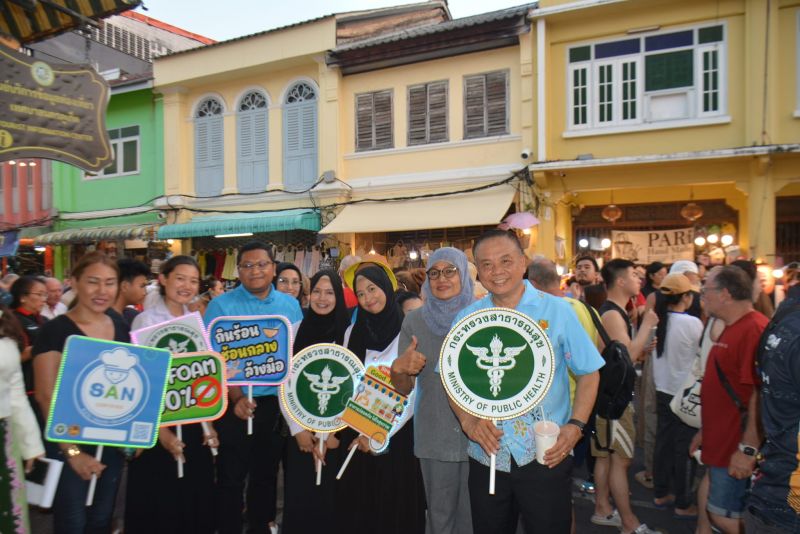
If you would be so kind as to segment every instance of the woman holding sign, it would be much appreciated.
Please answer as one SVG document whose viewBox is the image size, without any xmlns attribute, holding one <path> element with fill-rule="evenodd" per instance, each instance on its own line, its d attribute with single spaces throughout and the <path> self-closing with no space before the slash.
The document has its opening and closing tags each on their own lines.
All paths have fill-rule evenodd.
<svg viewBox="0 0 800 534">
<path fill-rule="evenodd" d="M 413 389 L 417 390 L 414 423 L 414 451 L 420 462 L 428 506 L 427 522 L 429 534 L 470 534 L 472 530 L 468 485 L 469 464 L 467 453 L 467 440 L 450 406 L 439 376 L 435 371 L 438 364 L 442 345 L 458 312 L 473 302 L 473 283 L 469 273 L 466 255 L 456 248 L 446 247 L 437 250 L 429 257 L 427 277 L 422 287 L 424 303 L 420 309 L 412 310 L 404 319 L 398 348 L 404 352 L 392 364 L 392 382 L 400 392 L 407 395 Z"/>
<path fill-rule="evenodd" d="M 341 479 L 342 486 L 337 493 L 338 522 L 341 531 L 355 534 L 376 532 L 406 534 L 422 533 L 425 529 L 425 499 L 418 462 L 413 453 L 413 424 L 406 424 L 393 434 L 387 450 L 376 455 L 371 451 L 369 440 L 349 429 L 342 431 L 342 443 L 345 449 L 357 447 L 361 452 L 355 454 Z M 368 366 L 380 364 L 388 366 L 397 356 L 397 342 L 403 320 L 403 314 L 395 299 L 395 284 L 383 267 L 371 265 L 366 267 L 356 266 L 354 270 L 353 285 L 358 301 L 357 319 L 346 342 L 347 347 Z"/>
<path fill-rule="evenodd" d="M 92 252 L 82 257 L 73 270 L 71 286 L 75 294 L 72 308 L 66 313 L 48 322 L 42 327 L 32 350 L 34 361 L 35 395 L 43 414 L 48 414 L 66 340 L 71 335 L 87 336 L 91 338 L 129 343 L 129 330 L 125 322 L 113 320 L 106 312 L 114 303 L 117 295 L 119 271 L 116 262 L 101 252 Z M 123 457 L 115 447 L 105 447 L 99 460 L 95 456 L 97 447 L 60 442 L 46 442 L 47 457 L 65 462 L 53 504 L 55 534 L 69 534 L 86 531 L 95 532 L 110 531 L 113 507 L 123 463 Z M 93 476 L 97 481 L 91 507 L 85 504 Z"/>
<path fill-rule="evenodd" d="M 285 416 L 294 440 L 287 440 L 284 479 L 284 505 L 282 531 L 287 534 L 313 532 L 319 529 L 327 530 L 335 510 L 334 503 L 337 488 L 334 478 L 338 464 L 339 455 L 325 454 L 328 449 L 336 449 L 340 443 L 336 437 L 330 434 L 325 442 L 325 451 L 320 455 L 317 437 L 311 432 L 300 427 L 289 417 Z M 345 304 L 341 279 L 334 270 L 322 270 L 315 274 L 310 281 L 309 309 L 296 331 L 294 354 L 312 345 L 320 343 L 335 343 L 341 345 L 350 322 L 350 317 Z M 317 459 L 323 461 L 327 467 L 323 472 L 323 480 L 319 486 L 315 484 L 315 472 Z"/>
<path fill-rule="evenodd" d="M 201 423 L 182 425 L 182 440 L 177 435 L 173 428 L 162 426 L 159 431 L 159 444 L 143 453 L 132 461 L 129 468 L 125 516 L 125 532 L 134 534 L 140 532 L 149 533 L 155 530 L 165 532 L 214 533 L 213 499 L 214 473 L 212 454 L 209 447 L 218 446 L 216 433 L 205 435 Z M 190 313 L 188 305 L 198 293 L 200 272 L 196 262 L 191 256 L 178 255 L 162 264 L 159 279 L 161 299 L 134 319 L 132 329 L 136 330 L 166 322 Z M 184 462 L 182 479 L 176 475 L 176 461 Z"/>
</svg>

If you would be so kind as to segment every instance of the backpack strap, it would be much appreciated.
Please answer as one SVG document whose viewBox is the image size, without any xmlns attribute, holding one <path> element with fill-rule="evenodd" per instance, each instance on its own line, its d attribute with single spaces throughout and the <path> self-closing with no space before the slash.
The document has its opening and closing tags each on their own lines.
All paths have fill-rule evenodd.
<svg viewBox="0 0 800 534">
<path fill-rule="evenodd" d="M 590 305 L 583 301 L 579 301 L 586 307 L 594 325 L 604 344 L 606 346 L 610 345 L 612 340 L 608 334 L 599 318 L 597 313 Z"/>
<path fill-rule="evenodd" d="M 747 409 L 741 401 L 725 375 L 722 370 L 717 359 L 715 357 L 714 361 L 717 372 L 721 383 L 726 391 L 733 401 L 741 415 L 744 415 L 746 413 Z"/>
</svg>

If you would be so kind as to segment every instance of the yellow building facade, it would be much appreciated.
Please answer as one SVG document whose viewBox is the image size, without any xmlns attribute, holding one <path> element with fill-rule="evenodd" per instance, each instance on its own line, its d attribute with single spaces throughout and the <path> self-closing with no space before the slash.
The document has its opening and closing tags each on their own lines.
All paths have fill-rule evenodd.
<svg viewBox="0 0 800 534">
<path fill-rule="evenodd" d="M 599 240 L 615 230 L 635 231 L 695 226 L 700 233 L 729 232 L 741 255 L 775 262 L 777 253 L 800 256 L 800 53 L 800 1 L 543 0 L 535 4 L 452 21 L 445 4 L 437 2 L 327 17 L 155 60 L 155 87 L 164 97 L 166 236 L 184 239 L 184 251 L 194 246 L 190 240 L 231 229 L 271 232 L 297 229 L 330 234 L 351 251 L 388 253 L 452 243 L 466 248 L 481 229 L 495 225 L 510 211 L 532 210 L 540 221 L 529 241 L 530 250 L 569 265 L 583 236 Z M 692 223 L 681 216 L 681 208 L 691 201 L 701 206 L 704 215 Z M 613 203 L 621 209 L 613 223 L 602 218 L 602 208 Z M 784 223 L 787 229 L 779 251 L 775 229 Z"/>
</svg>

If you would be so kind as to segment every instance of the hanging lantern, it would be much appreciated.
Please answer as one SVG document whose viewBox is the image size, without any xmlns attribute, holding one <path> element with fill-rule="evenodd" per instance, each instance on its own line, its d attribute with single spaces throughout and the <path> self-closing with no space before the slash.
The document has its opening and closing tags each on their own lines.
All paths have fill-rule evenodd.
<svg viewBox="0 0 800 534">
<path fill-rule="evenodd" d="M 612 203 L 603 208 L 601 215 L 604 219 L 612 223 L 621 218 L 623 213 L 621 208 L 616 205 Z"/>
<path fill-rule="evenodd" d="M 694 202 L 690 202 L 681 208 L 680 212 L 681 216 L 691 222 L 695 221 L 703 216 L 704 212 L 701 206 Z"/>
</svg>

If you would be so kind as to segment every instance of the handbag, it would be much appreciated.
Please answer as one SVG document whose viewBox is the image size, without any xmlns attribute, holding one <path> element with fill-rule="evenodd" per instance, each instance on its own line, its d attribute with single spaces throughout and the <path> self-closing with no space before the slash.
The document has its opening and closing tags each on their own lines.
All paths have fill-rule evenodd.
<svg viewBox="0 0 800 534">
<path fill-rule="evenodd" d="M 682 386 L 674 396 L 670 403 L 670 407 L 674 414 L 686 425 L 699 429 L 701 425 L 701 387 L 709 351 L 713 345 L 711 338 L 711 333 L 715 319 L 711 317 L 705 326 L 691 370 L 687 374 Z"/>
</svg>

